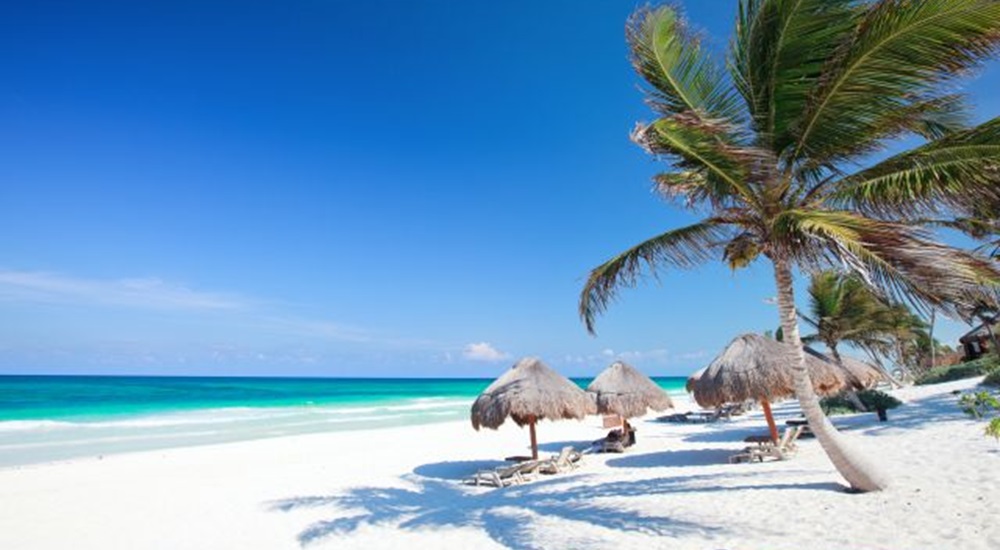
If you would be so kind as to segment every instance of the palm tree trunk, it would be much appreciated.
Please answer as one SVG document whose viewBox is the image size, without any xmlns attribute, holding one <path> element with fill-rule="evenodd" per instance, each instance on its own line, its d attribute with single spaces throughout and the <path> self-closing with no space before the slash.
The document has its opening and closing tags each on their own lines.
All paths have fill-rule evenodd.
<svg viewBox="0 0 1000 550">
<path fill-rule="evenodd" d="M 824 415 L 805 367 L 805 359 L 797 323 L 791 267 L 785 258 L 773 258 L 777 291 L 779 313 L 785 341 L 790 347 L 796 394 L 809 426 L 834 466 L 856 492 L 880 491 L 888 485 L 885 477 L 859 454 L 852 449 Z"/>
</svg>

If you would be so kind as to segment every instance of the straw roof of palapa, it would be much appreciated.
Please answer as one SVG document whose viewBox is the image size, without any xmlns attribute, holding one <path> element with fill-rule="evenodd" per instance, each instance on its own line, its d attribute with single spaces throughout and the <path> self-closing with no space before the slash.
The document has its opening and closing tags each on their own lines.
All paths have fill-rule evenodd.
<svg viewBox="0 0 1000 550">
<path fill-rule="evenodd" d="M 848 384 L 855 389 L 864 389 L 873 387 L 880 382 L 887 380 L 885 374 L 877 367 L 869 363 L 847 356 L 841 356 L 841 363 L 839 366 L 844 370 Z M 832 364 L 837 365 L 833 358 L 806 346 L 805 351 L 810 354 Z"/>
<path fill-rule="evenodd" d="M 674 406 L 668 394 L 649 377 L 623 362 L 617 361 L 599 374 L 587 387 L 586 391 L 594 396 L 598 412 L 602 414 L 616 414 L 625 418 L 630 418 L 644 415 L 650 410 L 661 411 Z"/>
<path fill-rule="evenodd" d="M 887 380 L 885 374 L 877 367 L 869 363 L 850 357 L 842 357 L 842 367 L 847 371 L 849 380 L 854 385 L 860 389 L 871 388 L 879 383 Z"/>
<path fill-rule="evenodd" d="M 795 395 L 792 368 L 792 348 L 786 344 L 755 334 L 744 334 L 734 339 L 719 356 L 715 358 L 693 384 L 694 399 L 703 407 L 716 407 L 728 403 L 736 403 L 750 400 L 759 401 L 766 400 L 770 402 Z M 828 394 L 836 392 L 846 384 L 845 372 L 835 366 L 806 353 L 805 363 L 814 388 L 818 394 Z"/>
<path fill-rule="evenodd" d="M 688 378 L 685 387 L 686 391 L 689 393 L 693 392 L 694 385 L 707 368 L 708 367 L 703 367 L 692 374 Z"/>
<path fill-rule="evenodd" d="M 482 426 L 493 429 L 499 428 L 509 416 L 520 427 L 537 420 L 580 419 L 597 411 L 592 399 L 576 384 L 548 367 L 538 359 L 529 357 L 520 360 L 509 370 L 491 384 L 474 402 L 471 409 L 472 426 L 477 430 Z"/>
</svg>

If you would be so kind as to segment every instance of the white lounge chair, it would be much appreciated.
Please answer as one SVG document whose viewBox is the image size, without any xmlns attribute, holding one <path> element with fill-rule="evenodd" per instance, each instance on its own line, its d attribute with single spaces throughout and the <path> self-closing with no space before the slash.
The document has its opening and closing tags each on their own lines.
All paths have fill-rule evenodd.
<svg viewBox="0 0 1000 550">
<path fill-rule="evenodd" d="M 532 461 L 521 462 L 510 466 L 503 466 L 491 469 L 485 469 L 477 472 L 469 478 L 465 480 L 465 484 L 476 485 L 490 485 L 499 488 L 524 483 L 531 480 L 538 471 L 544 461 Z"/>
<path fill-rule="evenodd" d="M 542 461 L 538 470 L 541 474 L 557 474 L 572 470 L 578 467 L 578 463 L 582 457 L 581 453 L 570 446 L 566 446 L 561 450 L 560 454 L 550 459 Z"/>
<path fill-rule="evenodd" d="M 803 430 L 803 425 L 796 425 L 787 427 L 778 442 L 776 443 L 768 439 L 762 440 L 756 445 L 745 448 L 742 452 L 729 457 L 729 463 L 750 462 L 762 462 L 766 458 L 773 458 L 779 460 L 784 460 L 790 457 L 797 449 L 795 442 Z"/>
</svg>

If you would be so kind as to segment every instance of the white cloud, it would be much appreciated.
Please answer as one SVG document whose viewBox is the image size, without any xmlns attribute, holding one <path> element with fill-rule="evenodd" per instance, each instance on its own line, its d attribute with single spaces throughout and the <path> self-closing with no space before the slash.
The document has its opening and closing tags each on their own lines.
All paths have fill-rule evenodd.
<svg viewBox="0 0 1000 550">
<path fill-rule="evenodd" d="M 193 310 L 229 310 L 242 309 L 248 305 L 243 301 L 231 296 L 194 290 L 156 278 L 123 279 L 109 280 L 74 278 L 50 273 L 0 270 L 0 301 L 31 302 L 121 306 L 148 309 Z"/>
<path fill-rule="evenodd" d="M 471 343 L 465 346 L 463 350 L 462 355 L 465 359 L 473 361 L 493 362 L 505 360 L 511 357 L 507 353 L 499 351 L 490 344 L 486 342 L 481 342 L 477 343 Z"/>
<path fill-rule="evenodd" d="M 710 352 L 706 350 L 700 350 L 696 351 L 690 352 L 680 354 L 676 357 L 680 360 L 686 361 L 704 359 L 710 356 Z"/>
</svg>

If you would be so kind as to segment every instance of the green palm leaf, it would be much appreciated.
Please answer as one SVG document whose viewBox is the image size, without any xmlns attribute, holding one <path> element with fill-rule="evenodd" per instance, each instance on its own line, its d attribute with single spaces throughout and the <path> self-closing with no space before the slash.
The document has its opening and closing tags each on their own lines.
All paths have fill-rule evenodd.
<svg viewBox="0 0 1000 550">
<path fill-rule="evenodd" d="M 983 203 L 1000 204 L 1000 116 L 972 129 L 951 135 L 908 152 L 902 153 L 834 183 L 826 200 L 830 205 L 853 208 L 878 215 L 914 216 L 943 204 L 955 208 Z"/>
<path fill-rule="evenodd" d="M 650 105 L 664 115 L 690 113 L 733 124 L 741 119 L 741 106 L 735 93 L 724 72 L 702 48 L 698 37 L 693 35 L 677 10 L 669 7 L 654 10 L 641 8 L 632 15 L 625 29 L 634 68 L 652 87 L 648 92 Z"/>
<path fill-rule="evenodd" d="M 727 131 L 728 126 L 684 114 L 680 114 L 662 118 L 649 125 L 638 124 L 632 134 L 632 140 L 653 154 L 667 156 L 674 160 L 675 166 L 685 174 L 684 181 L 693 182 L 692 174 L 696 174 L 707 185 L 704 189 L 714 204 L 725 204 L 723 198 L 736 194 L 751 202 L 756 199 L 748 182 L 764 180 L 768 175 L 759 171 L 774 164 L 759 161 L 770 156 L 765 150 L 730 145 L 717 137 Z M 664 183 L 672 184 L 677 181 L 672 178 Z"/>
<path fill-rule="evenodd" d="M 956 316 L 962 309 L 973 307 L 973 297 L 984 292 L 995 292 L 1000 282 L 1000 271 L 996 264 L 978 256 L 934 242 L 925 233 L 910 226 L 871 219 L 848 212 L 790 210 L 779 217 L 782 231 L 801 235 L 807 239 L 820 242 L 823 253 L 805 246 L 799 252 L 798 261 L 815 267 L 843 265 L 860 274 L 866 282 L 894 301 L 909 301 L 925 311 L 934 308 Z"/>
<path fill-rule="evenodd" d="M 775 146 L 779 151 L 790 141 L 789 126 L 801 113 L 811 93 L 811 86 L 819 76 L 826 62 L 850 33 L 859 12 L 853 0 L 752 0 L 741 3 L 731 55 L 731 69 L 735 84 L 748 106 L 755 130 L 762 145 Z"/>
<path fill-rule="evenodd" d="M 603 312 L 614 299 L 620 287 L 635 287 L 644 268 L 653 273 L 663 264 L 676 268 L 687 269 L 710 260 L 731 233 L 724 220 L 711 218 L 698 223 L 661 234 L 625 251 L 591 271 L 581 295 L 579 312 L 589 332 L 594 333 L 594 323 L 596 316 Z"/>
<path fill-rule="evenodd" d="M 813 163 L 834 163 L 876 148 L 879 140 L 907 129 L 899 111 L 909 109 L 915 101 L 925 101 L 937 96 L 941 84 L 976 66 L 994 54 L 1000 41 L 1000 3 L 993 0 L 882 0 L 872 4 L 863 16 L 851 41 L 845 43 L 828 64 L 794 131 L 797 140 L 786 157 L 788 167 L 797 166 L 805 157 Z"/>
</svg>

